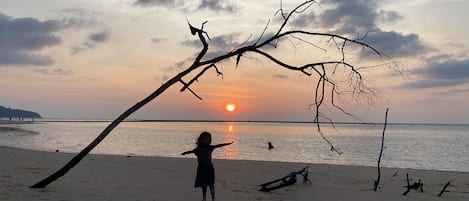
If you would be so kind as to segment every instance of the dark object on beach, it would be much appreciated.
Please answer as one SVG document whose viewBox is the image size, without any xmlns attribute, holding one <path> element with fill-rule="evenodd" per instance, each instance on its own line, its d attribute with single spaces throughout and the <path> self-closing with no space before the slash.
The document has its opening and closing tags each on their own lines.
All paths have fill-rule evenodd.
<svg viewBox="0 0 469 201">
<path fill-rule="evenodd" d="M 381 158 L 383 153 L 384 147 L 384 140 L 385 132 L 387 124 L 387 119 L 389 108 L 387 108 L 385 114 L 385 119 L 384 126 L 382 134 L 381 143 L 381 147 L 379 156 L 377 165 L 378 173 L 377 180 L 375 180 L 374 185 L 374 191 L 378 191 L 377 190 L 379 186 L 381 174 L 380 168 Z"/>
<path fill-rule="evenodd" d="M 268 192 L 287 186 L 297 183 L 295 182 L 297 181 L 296 176 L 297 174 L 301 174 L 303 177 L 303 183 L 307 183 L 307 182 L 311 184 L 311 182 L 308 178 L 309 174 L 309 166 L 307 166 L 301 170 L 296 172 L 292 172 L 284 177 L 259 185 L 262 188 L 258 191 Z M 274 185 L 275 186 L 270 186 L 270 185 Z"/>
<path fill-rule="evenodd" d="M 406 188 L 408 189 L 403 193 L 404 196 L 408 194 L 412 188 L 412 190 L 416 190 L 420 188 L 420 189 L 422 193 L 424 192 L 423 189 L 423 184 L 419 178 L 419 181 L 418 182 L 414 182 L 414 184 L 410 185 L 409 180 L 408 174 L 406 174 L 407 184 Z"/>
<path fill-rule="evenodd" d="M 56 150 L 55 151 L 55 152 L 59 152 L 59 149 L 58 149 Z"/>
<path fill-rule="evenodd" d="M 438 195 L 439 196 L 441 196 L 444 192 L 448 192 L 450 191 L 446 191 L 446 189 L 450 184 L 450 182 L 447 182 L 441 191 Z"/>
<path fill-rule="evenodd" d="M 268 142 L 268 148 L 269 150 L 274 148 L 274 147 L 271 142 Z"/>
</svg>

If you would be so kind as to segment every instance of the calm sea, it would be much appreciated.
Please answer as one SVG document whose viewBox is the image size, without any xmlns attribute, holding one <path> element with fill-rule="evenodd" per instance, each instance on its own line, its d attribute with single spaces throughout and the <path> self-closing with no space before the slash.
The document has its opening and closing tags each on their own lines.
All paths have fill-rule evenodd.
<svg viewBox="0 0 469 201">
<path fill-rule="evenodd" d="M 195 147 L 195 141 L 201 131 L 208 131 L 212 133 L 212 144 L 234 141 L 234 144 L 215 151 L 213 157 L 221 159 L 238 159 L 335 164 L 376 166 L 380 148 L 383 124 L 337 124 L 335 128 L 326 124 L 322 125 L 322 130 L 325 135 L 343 154 L 330 151 L 330 147 L 316 131 L 315 125 L 310 123 L 265 123 L 243 122 L 124 122 L 114 129 L 108 137 L 92 151 L 92 153 L 126 155 L 181 157 L 180 153 Z M 385 136 L 385 147 L 382 159 L 381 165 L 385 167 L 394 167 L 469 172 L 469 125 L 413 125 L 393 124 L 387 126 Z M 11 131 L 0 133 L 0 145 L 38 150 L 69 152 L 78 152 L 88 144 L 107 126 L 110 122 L 42 122 L 33 124 L 18 124 L 1 126 L 15 127 L 37 132 L 39 134 L 21 134 Z M 272 142 L 275 148 L 270 151 L 267 147 L 267 142 Z"/>
</svg>

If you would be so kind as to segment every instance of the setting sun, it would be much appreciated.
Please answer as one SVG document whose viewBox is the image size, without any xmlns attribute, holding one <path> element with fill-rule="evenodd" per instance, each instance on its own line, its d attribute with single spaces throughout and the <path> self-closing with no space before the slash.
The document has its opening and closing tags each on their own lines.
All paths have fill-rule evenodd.
<svg viewBox="0 0 469 201">
<path fill-rule="evenodd" d="M 224 109 L 228 112 L 233 112 L 237 110 L 237 105 L 234 103 L 226 103 Z"/>
</svg>

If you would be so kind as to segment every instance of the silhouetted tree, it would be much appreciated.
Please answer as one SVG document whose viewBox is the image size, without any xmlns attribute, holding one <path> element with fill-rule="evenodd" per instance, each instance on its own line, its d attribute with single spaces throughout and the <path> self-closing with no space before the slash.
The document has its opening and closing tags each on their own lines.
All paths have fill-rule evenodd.
<svg viewBox="0 0 469 201">
<path fill-rule="evenodd" d="M 63 167 L 48 177 L 30 187 L 35 188 L 43 188 L 65 174 L 76 165 L 120 123 L 133 113 L 163 93 L 170 87 L 177 83 L 182 83 L 181 92 L 188 90 L 198 98 L 202 98 L 189 87 L 210 69 L 214 69 L 218 75 L 222 75 L 216 64 L 234 57 L 237 67 L 242 57 L 249 53 L 260 56 L 273 63 L 289 70 L 300 72 L 307 76 L 317 76 L 317 81 L 315 89 L 315 98 L 311 106 L 315 111 L 314 119 L 319 133 L 330 146 L 332 150 L 340 153 L 326 137 L 321 133 L 319 122 L 322 115 L 320 111 L 325 99 L 326 93 L 330 93 L 330 101 L 331 105 L 348 115 L 352 115 L 336 104 L 334 97 L 339 96 L 344 93 L 348 93 L 354 96 L 361 93 L 367 93 L 371 92 L 364 84 L 360 70 L 353 63 L 349 63 L 346 59 L 346 48 L 352 47 L 370 50 L 374 54 L 383 56 L 381 53 L 360 39 L 351 39 L 347 37 L 330 33 L 313 32 L 304 30 L 286 30 L 286 26 L 291 20 L 292 16 L 303 12 L 316 2 L 312 0 L 308 0 L 296 6 L 292 11 L 287 12 L 281 7 L 278 12 L 281 18 L 281 24 L 272 35 L 265 33 L 269 25 L 268 22 L 261 36 L 255 41 L 248 41 L 241 46 L 225 54 L 209 59 L 203 59 L 209 49 L 209 35 L 204 29 L 205 22 L 198 28 L 189 24 L 192 35 L 196 36 L 202 45 L 202 49 L 195 58 L 190 66 L 167 81 L 148 96 L 128 109 L 108 125 L 93 141 L 74 157 Z M 293 64 L 283 61 L 269 52 L 280 45 L 281 40 L 288 38 L 292 40 L 296 40 L 300 43 L 316 46 L 301 37 L 318 37 L 327 38 L 329 42 L 337 47 L 340 55 L 338 59 L 328 60 L 317 62 L 304 63 L 299 65 Z M 333 77 L 328 76 L 334 74 L 337 69 L 342 67 L 349 72 L 348 82 L 349 86 L 347 90 L 339 90 L 338 85 Z M 183 81 L 185 77 L 193 75 L 188 81 Z M 200 71 L 196 75 L 190 73 L 196 70 Z"/>
</svg>

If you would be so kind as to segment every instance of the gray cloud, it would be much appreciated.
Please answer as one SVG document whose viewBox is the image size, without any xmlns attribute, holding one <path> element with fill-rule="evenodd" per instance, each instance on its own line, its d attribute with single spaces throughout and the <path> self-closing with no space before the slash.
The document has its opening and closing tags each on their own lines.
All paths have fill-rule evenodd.
<svg viewBox="0 0 469 201">
<path fill-rule="evenodd" d="M 417 89 L 430 88 L 443 87 L 460 85 L 466 83 L 466 81 L 464 80 L 454 80 L 434 79 L 427 79 L 429 78 L 425 79 L 400 85 L 398 88 L 409 89 Z"/>
<path fill-rule="evenodd" d="M 69 28 L 73 27 L 76 28 L 91 27 L 99 25 L 102 25 L 102 22 L 100 22 L 94 17 L 93 16 L 97 13 L 83 9 L 76 8 L 72 8 L 70 9 L 64 9 L 60 10 L 60 15 L 62 15 L 62 17 L 61 21 L 64 27 Z"/>
<path fill-rule="evenodd" d="M 433 88 L 440 87 L 455 86 L 464 84 L 469 83 L 469 60 L 447 60 L 445 61 L 435 61 L 429 64 L 424 68 L 417 69 L 412 71 L 411 73 L 421 76 L 423 79 L 418 81 L 405 84 L 398 86 L 401 88 Z"/>
<path fill-rule="evenodd" d="M 390 22 L 390 23 L 395 22 L 403 18 L 400 14 L 395 11 L 389 11 L 381 10 L 379 11 L 380 21 L 385 22 L 385 23 Z"/>
<path fill-rule="evenodd" d="M 89 35 L 87 40 L 86 41 L 81 44 L 83 45 L 71 47 L 71 53 L 73 54 L 77 54 L 83 51 L 90 49 L 95 48 L 98 43 L 103 43 L 109 40 L 110 36 L 110 35 L 109 31 L 101 31 L 97 32 L 94 32 Z"/>
<path fill-rule="evenodd" d="M 41 21 L 35 18 L 30 17 L 20 18 L 14 18 L 6 15 L 0 12 L 0 66 L 44 66 L 54 64 L 54 59 L 47 55 L 41 55 L 38 51 L 48 47 L 56 46 L 61 44 L 62 38 L 55 34 L 65 29 L 72 28 L 92 27 L 101 24 L 94 18 L 90 18 L 85 10 L 81 9 L 66 9 L 59 12 L 63 14 L 67 17 L 62 16 L 61 20 L 49 20 Z M 88 48 L 94 47 L 96 43 L 105 42 L 109 37 L 109 32 L 97 32 L 90 35 L 88 41 L 81 46 L 72 47 L 72 53 L 76 53 Z"/>
<path fill-rule="evenodd" d="M 355 34 L 358 32 L 366 32 L 372 30 L 372 31 L 377 29 L 375 22 L 379 14 L 375 11 L 377 7 L 377 3 L 372 1 L 350 0 L 333 0 L 331 1 L 326 1 L 321 3 L 332 6 L 330 9 L 326 9 L 319 19 L 323 27 L 330 28 L 334 28 L 338 31 L 344 33 L 351 33 Z"/>
<path fill-rule="evenodd" d="M 222 11 L 226 11 L 231 13 L 236 12 L 237 8 L 235 5 L 229 3 L 225 0 L 201 0 L 201 2 L 199 6 L 198 5 L 198 9 L 205 9 L 212 10 L 218 12 Z"/>
<path fill-rule="evenodd" d="M 176 0 L 136 0 L 134 3 L 134 5 L 142 6 L 147 7 L 160 6 L 175 7 L 175 5 L 176 5 L 183 2 L 184 1 Z"/>
<path fill-rule="evenodd" d="M 22 65 L 27 66 L 31 65 L 40 66 L 50 65 L 54 63 L 54 60 L 50 57 L 36 54 L 26 53 L 28 52 L 18 51 L 4 50 L 0 47 L 0 66 L 4 65 L 9 66 L 17 66 Z"/>
<path fill-rule="evenodd" d="M 176 8 L 184 11 L 189 10 L 209 10 L 217 12 L 223 12 L 221 11 L 232 13 L 236 12 L 238 8 L 235 4 L 231 3 L 226 0 L 201 0 L 194 5 L 190 1 L 184 0 L 136 0 L 133 4 L 137 6 L 148 7 L 157 7 Z"/>
<path fill-rule="evenodd" d="M 321 15 L 308 14 L 300 15 L 292 21 L 293 25 L 299 27 L 311 27 L 315 28 L 320 27 L 337 34 L 349 35 L 350 37 L 367 36 L 364 41 L 374 47 L 379 51 L 387 55 L 395 57 L 406 56 L 412 56 L 425 53 L 428 49 L 419 38 L 417 34 L 405 34 L 394 31 L 384 31 L 378 26 L 377 22 L 391 23 L 403 18 L 395 11 L 386 11 L 379 8 L 379 0 L 369 1 L 371 0 L 330 0 L 321 2 L 325 9 Z M 365 52 L 361 57 L 367 57 Z"/>
<path fill-rule="evenodd" d="M 76 27 L 90 27 L 95 26 L 100 24 L 96 18 L 89 18 L 71 17 L 65 17 L 61 19 L 61 22 L 65 28 Z"/>
<path fill-rule="evenodd" d="M 67 75 L 72 73 L 73 72 L 69 70 L 65 70 L 61 68 L 50 69 L 46 69 L 43 68 L 39 69 L 34 69 L 34 71 L 40 73 L 40 74 L 49 75 L 63 75 L 61 76 Z"/>
<path fill-rule="evenodd" d="M 428 51 L 428 47 L 422 44 L 420 40 L 418 35 L 414 34 L 408 34 L 406 35 L 392 31 L 390 32 L 371 32 L 367 34 L 363 41 L 371 45 L 379 51 L 384 54 L 396 57 L 400 57 L 416 55 L 424 53 Z"/>
<path fill-rule="evenodd" d="M 63 27 L 61 21 L 53 20 L 40 21 L 34 18 L 12 18 L 0 12 L 0 65 L 49 65 L 55 62 L 51 57 L 37 54 L 33 52 L 47 47 L 59 45 L 61 42 L 61 38 L 53 33 L 60 31 Z"/>
<path fill-rule="evenodd" d="M 165 39 L 162 38 L 154 37 L 149 40 L 154 43 L 159 43 Z"/>
<path fill-rule="evenodd" d="M 232 50 L 237 47 L 242 43 L 238 42 L 238 38 L 239 34 L 235 33 L 231 34 L 218 36 L 211 38 L 211 40 L 207 41 L 209 45 L 209 51 L 205 56 L 204 58 L 212 58 L 231 51 Z M 202 45 L 200 41 L 196 40 L 187 40 L 182 42 L 183 45 L 190 47 L 195 47 L 199 48 L 203 46 Z"/>
<path fill-rule="evenodd" d="M 315 21 L 317 17 L 315 13 L 311 12 L 307 14 L 304 14 L 297 16 L 299 17 L 293 18 L 293 20 L 291 22 L 292 25 L 296 27 L 306 27 L 311 26 L 312 22 L 314 22 Z M 280 19 L 283 21 L 283 18 Z"/>
<path fill-rule="evenodd" d="M 109 39 L 110 35 L 108 31 L 102 31 L 98 32 L 95 32 L 91 34 L 90 33 L 89 40 L 90 40 L 94 42 L 99 43 L 107 41 Z"/>
<path fill-rule="evenodd" d="M 449 60 L 441 62 L 436 62 L 429 64 L 426 68 L 415 70 L 414 73 L 420 74 L 426 77 L 436 79 L 469 79 L 469 60 Z"/>
</svg>

